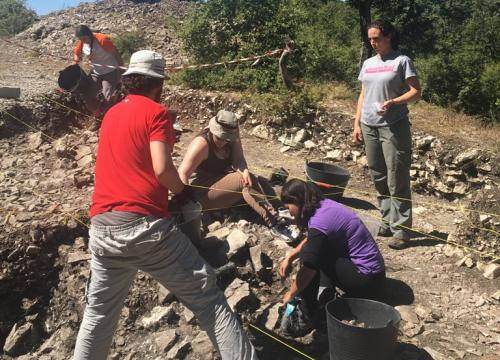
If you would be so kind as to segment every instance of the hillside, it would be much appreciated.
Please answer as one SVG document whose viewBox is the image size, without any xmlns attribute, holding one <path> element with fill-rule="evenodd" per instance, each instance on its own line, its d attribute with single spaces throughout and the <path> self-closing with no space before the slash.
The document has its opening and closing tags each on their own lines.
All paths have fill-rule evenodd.
<svg viewBox="0 0 500 360">
<path fill-rule="evenodd" d="M 112 35 L 116 35 L 125 32 L 138 32 L 143 35 L 148 48 L 161 52 L 169 63 L 181 63 L 183 59 L 181 46 L 174 29 L 175 24 L 183 19 L 186 15 L 189 5 L 189 1 L 173 0 L 148 1 L 114 0 L 106 0 L 93 3 L 84 3 L 78 6 L 51 13 L 42 17 L 30 27 L 16 36 L 16 40 L 27 46 L 33 46 L 43 53 L 49 53 L 72 59 L 72 51 L 75 42 L 74 29 L 77 25 L 84 24 L 88 26 L 94 31 Z"/>
</svg>

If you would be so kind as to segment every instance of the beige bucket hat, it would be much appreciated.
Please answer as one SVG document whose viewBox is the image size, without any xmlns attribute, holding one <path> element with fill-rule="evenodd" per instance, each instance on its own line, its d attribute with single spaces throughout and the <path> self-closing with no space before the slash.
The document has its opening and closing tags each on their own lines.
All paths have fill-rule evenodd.
<svg viewBox="0 0 500 360">
<path fill-rule="evenodd" d="M 229 111 L 224 110 L 220 110 L 217 115 L 211 118 L 208 126 L 211 133 L 219 138 L 226 140 L 230 142 L 236 141 L 239 137 L 239 130 L 238 121 L 234 113 Z"/>
<path fill-rule="evenodd" d="M 141 50 L 132 54 L 130 60 L 128 68 L 123 76 L 134 74 L 138 74 L 148 76 L 165 79 L 169 77 L 165 73 L 165 68 L 166 64 L 165 60 L 162 55 L 158 53 L 151 50 Z"/>
</svg>

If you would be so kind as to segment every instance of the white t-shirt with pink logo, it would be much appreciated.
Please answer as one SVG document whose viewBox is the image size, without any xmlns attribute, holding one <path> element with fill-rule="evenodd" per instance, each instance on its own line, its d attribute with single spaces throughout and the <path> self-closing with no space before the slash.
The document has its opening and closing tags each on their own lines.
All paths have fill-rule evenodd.
<svg viewBox="0 0 500 360">
<path fill-rule="evenodd" d="M 89 44 L 83 44 L 82 50 L 83 54 L 87 55 L 92 64 L 92 71 L 97 75 L 104 75 L 116 70 L 116 67 L 119 66 L 118 62 L 113 53 L 108 52 L 101 47 L 97 41 L 93 41 L 91 49 Z"/>
<path fill-rule="evenodd" d="M 418 75 L 414 65 L 410 58 L 394 50 L 383 59 L 378 55 L 371 57 L 364 62 L 358 78 L 362 82 L 364 89 L 364 101 L 362 107 L 361 122 L 370 126 L 385 126 L 393 124 L 407 117 L 408 111 L 406 104 L 398 105 L 392 105 L 387 112 L 381 115 L 379 112 L 380 108 L 384 101 L 398 97 L 409 90 L 405 80 Z"/>
</svg>

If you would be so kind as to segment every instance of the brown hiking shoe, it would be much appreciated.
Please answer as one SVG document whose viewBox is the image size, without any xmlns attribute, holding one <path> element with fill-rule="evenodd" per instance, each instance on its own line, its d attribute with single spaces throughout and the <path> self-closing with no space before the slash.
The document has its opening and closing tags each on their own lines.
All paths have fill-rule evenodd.
<svg viewBox="0 0 500 360">
<path fill-rule="evenodd" d="M 391 237 L 388 242 L 388 246 L 392 249 L 396 250 L 400 250 L 405 248 L 408 246 L 409 242 L 409 240 L 405 240 L 398 238 Z"/>
</svg>

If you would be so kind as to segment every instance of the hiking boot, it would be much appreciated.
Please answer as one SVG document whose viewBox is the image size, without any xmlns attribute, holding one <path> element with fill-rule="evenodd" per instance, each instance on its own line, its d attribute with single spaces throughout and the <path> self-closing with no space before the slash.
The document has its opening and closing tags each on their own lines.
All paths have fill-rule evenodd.
<svg viewBox="0 0 500 360">
<path fill-rule="evenodd" d="M 232 262 L 229 262 L 215 269 L 215 272 L 217 284 L 221 289 L 223 289 L 229 285 L 236 277 L 237 269 L 236 265 Z"/>
<path fill-rule="evenodd" d="M 288 243 L 292 243 L 298 238 L 299 234 L 299 232 L 292 229 L 290 225 L 281 223 L 279 223 L 275 225 L 270 229 L 272 235 L 278 237 L 279 237 Z"/>
<path fill-rule="evenodd" d="M 409 246 L 409 240 L 405 240 L 398 238 L 397 238 L 391 237 L 388 242 L 388 246 L 392 249 L 397 250 L 401 250 Z"/>
<path fill-rule="evenodd" d="M 390 228 L 384 227 L 380 227 L 379 231 L 378 232 L 378 236 L 383 237 L 392 237 L 393 234 Z"/>
</svg>

